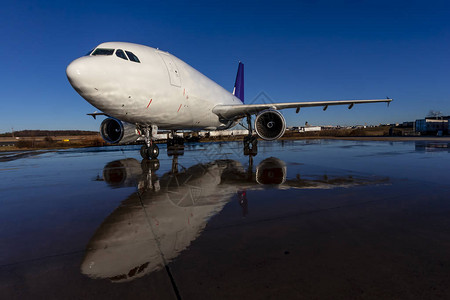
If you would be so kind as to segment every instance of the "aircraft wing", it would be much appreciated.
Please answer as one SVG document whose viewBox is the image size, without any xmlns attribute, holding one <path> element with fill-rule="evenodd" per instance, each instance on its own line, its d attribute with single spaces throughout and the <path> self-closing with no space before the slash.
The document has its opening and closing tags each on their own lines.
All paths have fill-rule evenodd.
<svg viewBox="0 0 450 300">
<path fill-rule="evenodd" d="M 301 107 L 305 107 L 324 106 L 323 110 L 326 110 L 328 106 L 335 105 L 348 105 L 350 110 L 354 104 L 374 103 L 381 102 L 385 102 L 389 104 L 393 99 L 387 98 L 385 99 L 359 100 L 349 100 L 327 101 L 302 102 L 282 103 L 253 104 L 247 105 L 218 105 L 214 107 L 212 111 L 220 117 L 226 119 L 235 119 L 244 117 L 247 115 L 251 115 L 256 114 L 264 110 L 269 109 L 273 109 L 278 110 L 290 108 L 296 108 L 298 113 Z"/>
</svg>

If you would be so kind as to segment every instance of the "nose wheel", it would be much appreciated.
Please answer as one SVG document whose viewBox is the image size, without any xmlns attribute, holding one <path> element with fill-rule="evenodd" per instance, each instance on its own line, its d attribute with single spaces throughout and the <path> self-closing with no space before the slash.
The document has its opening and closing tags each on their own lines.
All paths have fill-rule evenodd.
<svg viewBox="0 0 450 300">
<path fill-rule="evenodd" d="M 142 158 L 145 159 L 156 159 L 159 155 L 159 149 L 157 145 L 153 143 L 150 146 L 144 145 L 141 147 L 140 153 Z"/>
<path fill-rule="evenodd" d="M 158 126 L 151 125 L 153 126 L 148 126 L 140 127 L 137 125 L 138 130 L 143 132 L 143 135 L 145 143 L 141 148 L 140 153 L 143 159 L 156 159 L 159 155 L 159 149 L 157 145 L 152 141 L 152 136 L 157 133 L 158 128 L 156 127 Z"/>
</svg>

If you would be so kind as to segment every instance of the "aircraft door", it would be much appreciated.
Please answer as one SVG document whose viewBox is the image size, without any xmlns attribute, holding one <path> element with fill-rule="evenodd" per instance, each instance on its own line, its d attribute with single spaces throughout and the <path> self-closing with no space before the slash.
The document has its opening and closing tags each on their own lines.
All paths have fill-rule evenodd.
<svg viewBox="0 0 450 300">
<path fill-rule="evenodd" d="M 167 54 L 162 52 L 158 52 L 161 57 L 163 60 L 167 68 L 171 85 L 178 87 L 181 87 L 181 78 L 179 72 L 179 71 L 172 58 Z"/>
</svg>

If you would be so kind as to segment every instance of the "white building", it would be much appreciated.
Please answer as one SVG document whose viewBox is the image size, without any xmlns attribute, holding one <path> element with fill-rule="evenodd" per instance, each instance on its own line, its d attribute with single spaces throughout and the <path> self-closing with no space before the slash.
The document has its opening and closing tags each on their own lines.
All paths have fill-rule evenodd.
<svg viewBox="0 0 450 300">
<path fill-rule="evenodd" d="M 299 132 L 308 132 L 321 131 L 321 127 L 319 126 L 309 126 L 307 127 L 300 127 Z"/>
</svg>

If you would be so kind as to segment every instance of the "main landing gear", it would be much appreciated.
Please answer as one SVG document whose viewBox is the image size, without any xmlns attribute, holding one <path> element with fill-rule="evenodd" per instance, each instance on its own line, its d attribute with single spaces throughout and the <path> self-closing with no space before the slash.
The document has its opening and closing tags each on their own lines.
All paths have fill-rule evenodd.
<svg viewBox="0 0 450 300">
<path fill-rule="evenodd" d="M 257 136 L 253 136 L 251 120 L 251 116 L 247 115 L 248 135 L 244 137 L 243 143 L 244 145 L 244 155 L 247 156 L 256 156 L 258 151 L 257 146 Z"/>
<path fill-rule="evenodd" d="M 167 152 L 168 156 L 172 156 L 183 155 L 184 151 L 184 138 L 176 135 L 176 134 L 175 130 L 172 130 L 170 136 L 168 134 L 167 143 Z"/>
</svg>

